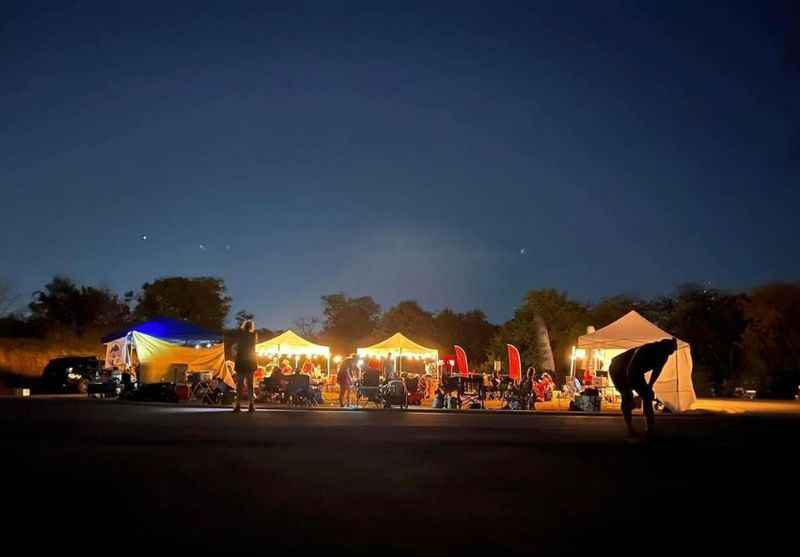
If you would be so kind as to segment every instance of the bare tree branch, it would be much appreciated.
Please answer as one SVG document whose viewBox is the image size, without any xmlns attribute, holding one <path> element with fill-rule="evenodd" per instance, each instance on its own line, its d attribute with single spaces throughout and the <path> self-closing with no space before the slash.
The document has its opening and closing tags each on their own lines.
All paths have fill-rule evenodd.
<svg viewBox="0 0 800 557">
<path fill-rule="evenodd" d="M 9 281 L 5 279 L 0 279 L 0 318 L 11 312 L 18 300 L 18 296 L 15 295 Z"/>
</svg>

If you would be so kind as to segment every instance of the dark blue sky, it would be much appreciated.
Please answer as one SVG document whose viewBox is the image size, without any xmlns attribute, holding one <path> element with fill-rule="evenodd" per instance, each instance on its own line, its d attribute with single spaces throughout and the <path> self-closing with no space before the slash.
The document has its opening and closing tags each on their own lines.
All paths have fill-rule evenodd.
<svg viewBox="0 0 800 557">
<path fill-rule="evenodd" d="M 556 287 L 584 301 L 622 292 L 646 295 L 665 293 L 683 281 L 708 281 L 722 288 L 743 288 L 769 279 L 797 279 L 798 145 L 798 70 L 785 55 L 786 38 L 797 31 L 781 4 L 696 3 L 532 2 L 368 3 L 165 3 L 3 3 L 0 36 L 0 274 L 25 296 L 57 273 L 124 292 L 162 275 L 223 276 L 238 309 L 254 310 L 260 325 L 278 327 L 320 312 L 319 296 L 342 290 L 352 295 L 371 295 L 385 307 L 410 297 L 430 309 L 481 307 L 496 321 L 508 319 L 528 288 Z"/>
</svg>

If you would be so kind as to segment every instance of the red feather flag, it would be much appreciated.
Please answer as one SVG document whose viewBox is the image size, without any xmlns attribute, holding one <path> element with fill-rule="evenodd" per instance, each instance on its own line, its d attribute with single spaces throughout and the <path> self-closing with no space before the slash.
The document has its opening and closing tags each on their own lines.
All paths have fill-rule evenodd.
<svg viewBox="0 0 800 557">
<path fill-rule="evenodd" d="M 454 345 L 456 357 L 457 368 L 460 375 L 467 375 L 469 372 L 468 361 L 466 353 L 464 349 L 458 345 Z"/>
<path fill-rule="evenodd" d="M 519 381 L 521 380 L 522 368 L 520 353 L 516 347 L 510 344 L 507 344 L 507 348 L 509 364 L 509 376 L 512 380 Z"/>
</svg>

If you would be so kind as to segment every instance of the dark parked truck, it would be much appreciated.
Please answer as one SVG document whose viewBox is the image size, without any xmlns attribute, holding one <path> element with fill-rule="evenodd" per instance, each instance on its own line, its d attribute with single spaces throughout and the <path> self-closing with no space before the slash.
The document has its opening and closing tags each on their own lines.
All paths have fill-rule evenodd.
<svg viewBox="0 0 800 557">
<path fill-rule="evenodd" d="M 84 394 L 88 392 L 89 384 L 101 375 L 102 363 L 96 356 L 68 356 L 50 360 L 43 372 L 42 381 L 43 389 L 48 392 L 67 392 Z"/>
</svg>

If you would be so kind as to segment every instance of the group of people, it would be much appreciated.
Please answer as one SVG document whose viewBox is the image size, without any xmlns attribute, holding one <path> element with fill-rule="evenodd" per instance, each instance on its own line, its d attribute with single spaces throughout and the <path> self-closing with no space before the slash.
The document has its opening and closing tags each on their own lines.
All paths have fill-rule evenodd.
<svg viewBox="0 0 800 557">
<path fill-rule="evenodd" d="M 255 386 L 256 380 L 261 378 L 256 376 L 263 368 L 258 367 L 256 348 L 258 342 L 255 324 L 254 320 L 247 320 L 242 323 L 233 349 L 235 353 L 234 362 L 236 381 L 236 395 L 234 407 L 234 412 L 240 412 L 243 394 L 248 393 L 248 411 L 252 413 L 255 409 Z M 276 356 L 268 366 L 270 377 L 277 375 L 283 377 L 295 374 L 302 374 L 310 377 L 319 374 L 319 369 L 310 358 L 306 358 L 300 366 L 293 366 L 288 359 L 279 360 Z"/>
<path fill-rule="evenodd" d="M 613 359 L 609 372 L 616 388 L 621 394 L 621 409 L 629 432 L 633 433 L 631 416 L 634 403 L 633 392 L 637 393 L 642 400 L 648 433 L 652 432 L 654 424 L 653 403 L 655 399 L 653 387 L 668 357 L 677 350 L 677 340 L 666 339 L 629 350 Z M 247 320 L 242 323 L 236 344 L 235 365 L 237 389 L 234 412 L 240 412 L 242 395 L 245 389 L 249 396 L 248 410 L 253 413 L 255 397 L 254 375 L 258 367 L 256 353 L 257 338 L 254 320 Z M 506 389 L 508 396 L 523 395 L 533 402 L 538 399 L 545 400 L 552 393 L 555 382 L 548 372 L 537 375 L 534 368 L 530 366 L 520 382 L 511 389 Z M 352 389 L 361 372 L 357 358 L 351 357 L 344 361 L 337 370 L 336 381 L 339 387 L 339 401 L 341 406 L 349 405 Z M 393 356 L 389 353 L 382 363 L 382 372 L 385 382 L 398 378 Z M 482 387 L 486 392 L 499 391 L 501 382 L 499 374 L 495 371 L 492 376 L 484 374 Z M 441 381 L 437 389 L 434 400 L 434 407 L 445 408 L 447 393 L 445 381 Z M 272 373 L 288 373 L 292 369 L 287 359 L 273 367 Z M 294 373 L 307 373 L 311 375 L 314 371 L 314 363 L 307 359 L 301 369 L 295 369 Z M 419 390 L 424 389 L 426 394 L 428 387 L 427 376 L 422 375 Z M 645 379 L 645 374 L 651 372 L 649 379 Z"/>
<path fill-rule="evenodd" d="M 385 383 L 399 378 L 409 385 L 409 374 L 397 372 L 395 360 L 392 354 L 388 353 L 386 358 L 381 359 L 380 368 L 370 366 L 370 362 L 359 363 L 359 359 L 354 355 L 344 359 L 340 364 L 336 373 L 336 381 L 339 391 L 339 401 L 340 407 L 350 406 L 356 384 L 362 378 L 364 370 L 371 369 L 379 372 Z M 427 398 L 429 386 L 431 382 L 429 375 L 424 374 L 417 377 L 415 393 L 420 393 L 420 399 Z"/>
<path fill-rule="evenodd" d="M 487 399 L 496 398 L 503 401 L 503 409 L 531 409 L 536 401 L 546 401 L 552 398 L 555 385 L 552 375 L 547 372 L 537 373 L 534 367 L 530 367 L 524 375 L 521 381 L 515 382 L 507 376 L 501 376 L 498 371 L 489 372 L 482 372 L 480 379 L 480 384 L 476 386 L 475 382 L 456 375 L 449 380 L 450 376 L 445 375 L 434 393 L 433 408 L 461 408 L 461 397 L 466 389 L 477 390 L 477 404 L 483 405 L 483 401 Z M 473 395 L 471 399 L 475 402 Z"/>
</svg>

